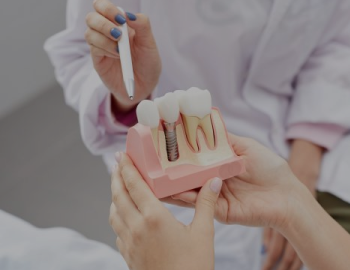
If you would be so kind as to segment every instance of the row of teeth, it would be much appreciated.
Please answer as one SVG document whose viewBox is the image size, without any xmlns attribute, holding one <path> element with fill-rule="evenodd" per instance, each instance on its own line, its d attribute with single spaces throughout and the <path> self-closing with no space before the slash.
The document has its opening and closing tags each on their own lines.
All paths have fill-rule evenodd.
<svg viewBox="0 0 350 270">
<path fill-rule="evenodd" d="M 138 122 L 153 129 L 158 129 L 159 123 L 161 118 L 166 124 L 174 124 L 178 119 L 181 112 L 187 138 L 194 151 L 199 151 L 199 148 L 197 144 L 197 130 L 199 126 L 202 129 L 206 137 L 209 147 L 214 148 L 215 144 L 214 133 L 210 115 L 211 115 L 212 103 L 210 92 L 207 90 L 203 90 L 193 87 L 186 91 L 184 90 L 177 90 L 172 93 L 167 93 L 164 97 L 157 98 L 153 101 L 145 100 L 140 103 L 137 108 L 137 114 Z"/>
</svg>

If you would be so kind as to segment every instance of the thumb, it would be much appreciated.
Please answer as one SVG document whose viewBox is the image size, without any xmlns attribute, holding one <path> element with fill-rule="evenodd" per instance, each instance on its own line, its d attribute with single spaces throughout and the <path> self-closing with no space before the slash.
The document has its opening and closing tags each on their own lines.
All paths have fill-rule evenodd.
<svg viewBox="0 0 350 270">
<path fill-rule="evenodd" d="M 206 183 L 202 188 L 199 193 L 197 199 L 195 209 L 195 214 L 194 219 L 192 223 L 196 228 L 198 230 L 204 230 L 213 229 L 213 221 L 215 212 L 216 204 L 222 185 L 222 180 L 218 178 L 214 178 Z"/>
</svg>

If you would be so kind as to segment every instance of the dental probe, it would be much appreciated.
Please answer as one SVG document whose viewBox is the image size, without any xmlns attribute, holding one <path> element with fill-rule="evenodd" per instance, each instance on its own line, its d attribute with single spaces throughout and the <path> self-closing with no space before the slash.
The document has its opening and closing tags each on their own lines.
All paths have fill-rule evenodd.
<svg viewBox="0 0 350 270">
<path fill-rule="evenodd" d="M 122 33 L 121 38 L 118 43 L 119 51 L 120 58 L 122 71 L 124 84 L 125 84 L 126 91 L 131 101 L 132 99 L 133 101 L 134 97 L 135 86 L 133 68 L 131 55 L 129 38 L 127 22 L 121 26 L 121 29 Z M 118 8 L 121 12 L 125 14 L 124 10 L 122 8 L 118 7 Z"/>
</svg>

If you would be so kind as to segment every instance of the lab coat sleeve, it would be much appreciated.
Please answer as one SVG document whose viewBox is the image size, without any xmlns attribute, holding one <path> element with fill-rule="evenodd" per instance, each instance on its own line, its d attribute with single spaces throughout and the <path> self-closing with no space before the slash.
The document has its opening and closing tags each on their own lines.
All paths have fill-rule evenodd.
<svg viewBox="0 0 350 270">
<path fill-rule="evenodd" d="M 288 124 L 287 139 L 302 138 L 307 139 L 328 149 L 332 149 L 347 130 L 350 130 L 350 20 L 346 19 L 343 25 L 332 38 L 314 51 L 299 74 L 296 81 L 295 92 L 293 97 L 287 122 Z"/>
<path fill-rule="evenodd" d="M 113 117 L 110 104 L 111 100 L 111 96 L 109 92 L 94 69 L 90 54 L 90 49 L 84 38 L 87 27 L 85 23 L 85 18 L 88 13 L 94 11 L 93 6 L 93 0 L 67 0 L 67 6 L 66 29 L 59 33 L 48 39 L 44 46 L 55 69 L 56 78 L 63 88 L 65 99 L 67 104 L 76 110 L 79 114 L 80 127 L 83 141 L 89 150 L 94 154 L 98 155 L 117 150 L 115 146 L 120 144 L 124 139 L 128 128 L 125 124 L 120 123 Z M 125 11 L 139 12 L 139 0 L 113 0 L 113 4 L 123 7 Z"/>
</svg>

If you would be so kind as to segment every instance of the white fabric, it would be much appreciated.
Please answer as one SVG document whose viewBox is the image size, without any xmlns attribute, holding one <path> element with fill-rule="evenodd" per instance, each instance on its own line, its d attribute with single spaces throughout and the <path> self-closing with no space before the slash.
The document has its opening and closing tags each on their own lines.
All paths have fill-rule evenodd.
<svg viewBox="0 0 350 270">
<path fill-rule="evenodd" d="M 163 64 L 163 70 L 155 96 L 163 95 L 167 92 L 196 86 L 211 91 L 214 105 L 220 108 L 229 131 L 241 135 L 253 137 L 286 158 L 289 150 L 285 139 L 286 127 L 298 123 L 318 123 L 335 124 L 350 129 L 350 84 L 349 80 L 350 60 L 350 28 L 349 24 L 350 0 L 280 0 L 272 2 L 252 0 L 198 0 L 194 1 L 134 0 L 115 0 L 111 2 L 123 7 L 127 11 L 145 13 L 150 17 L 154 34 L 159 48 Z M 125 133 L 128 128 L 118 125 L 115 132 L 108 132 L 98 119 L 98 112 L 108 93 L 94 70 L 89 57 L 89 48 L 84 40 L 86 14 L 92 10 L 92 0 L 68 0 L 67 29 L 50 39 L 45 46 L 56 69 L 57 78 L 64 88 L 67 103 L 79 111 L 82 139 L 93 154 L 102 155 L 109 168 L 114 164 L 113 152 L 125 149 Z M 259 229 L 216 224 L 216 269 L 231 269 L 250 270 L 259 269 L 261 238 Z M 318 188 L 333 193 L 350 203 L 350 136 L 346 135 L 336 147 L 325 156 Z M 180 220 L 188 223 L 193 214 L 192 210 L 169 207 Z"/>
<path fill-rule="evenodd" d="M 39 229 L 24 221 L 0 210 L 0 270 L 44 270 L 55 269 L 62 270 L 67 269 L 82 270 L 94 270 L 98 269 L 109 270 L 128 270 L 127 266 L 123 261 L 120 254 L 110 247 L 101 243 L 87 239 L 83 236 L 69 229 L 61 228 Z"/>
</svg>

